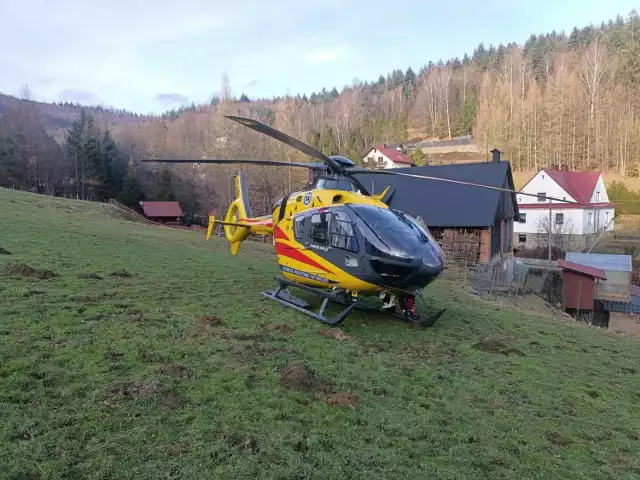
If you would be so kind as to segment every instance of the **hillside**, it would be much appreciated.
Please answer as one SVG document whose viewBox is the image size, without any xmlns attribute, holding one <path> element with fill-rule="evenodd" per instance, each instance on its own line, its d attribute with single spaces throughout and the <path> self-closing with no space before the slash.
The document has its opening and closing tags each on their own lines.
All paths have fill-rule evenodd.
<svg viewBox="0 0 640 480">
<path fill-rule="evenodd" d="M 433 328 L 421 330 L 375 316 L 356 313 L 339 329 L 331 329 L 263 298 L 259 290 L 270 287 L 277 270 L 270 245 L 244 244 L 238 257 L 232 257 L 226 244 L 186 231 L 141 225 L 112 217 L 108 206 L 0 190 L 0 227 L 0 312 L 3 346 L 0 350 L 0 402 L 3 419 L 0 438 L 0 471 L 9 478 L 322 478 L 595 478 L 628 479 L 640 474 L 640 420 L 637 340 L 508 309 L 466 294 L 452 280 L 442 279 L 428 289 L 430 308 L 449 308 Z"/>
<path fill-rule="evenodd" d="M 481 44 L 462 58 L 428 62 L 418 69 L 396 70 L 362 82 L 325 89 L 315 93 L 256 100 L 233 91 L 231 79 L 223 77 L 219 96 L 206 105 L 194 105 L 153 118 L 95 108 L 85 110 L 101 136 L 106 129 L 119 145 L 117 176 L 103 191 L 122 188 L 125 163 L 147 157 L 281 158 L 307 162 L 309 158 L 224 119 L 222 114 L 240 114 L 257 118 L 308 142 L 328 154 L 345 154 L 357 162 L 372 145 L 449 138 L 472 134 L 476 151 L 459 153 L 461 157 L 482 157 L 494 147 L 501 149 L 516 171 L 535 171 L 552 163 L 567 163 L 571 169 L 599 169 L 624 176 L 640 176 L 640 16 L 634 11 L 598 25 L 577 26 L 570 32 L 549 32 L 531 35 L 525 42 L 494 46 Z M 63 140 L 79 111 L 76 105 L 46 105 L 2 96 L 0 104 L 0 185 L 51 192 L 60 184 L 105 183 L 110 160 L 91 160 L 87 149 L 72 148 Z M 173 167 L 164 175 L 175 179 L 171 188 L 158 186 L 159 171 L 134 165 L 136 178 L 143 193 L 150 197 L 171 196 L 190 203 L 191 210 L 203 212 L 229 202 L 230 169 L 210 167 L 197 169 Z M 267 209 L 279 195 L 305 182 L 304 175 L 279 171 L 268 173 L 252 167 L 245 170 L 255 179 L 256 203 Z M 426 158 L 417 150 L 409 152 L 419 164 Z M 70 186 L 66 194 L 93 195 Z M 97 172 L 82 165 L 101 165 Z M 439 154 L 434 154 L 434 160 L 446 158 Z"/>
</svg>

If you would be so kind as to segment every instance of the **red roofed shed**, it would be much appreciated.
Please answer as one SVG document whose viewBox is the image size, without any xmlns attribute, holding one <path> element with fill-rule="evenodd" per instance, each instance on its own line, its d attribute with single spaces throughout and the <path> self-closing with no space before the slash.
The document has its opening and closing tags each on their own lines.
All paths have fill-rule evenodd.
<svg viewBox="0 0 640 480">
<path fill-rule="evenodd" d="M 163 222 L 170 222 L 179 221 L 183 214 L 179 203 L 175 201 L 141 201 L 140 204 L 146 217 L 154 221 Z"/>
<path fill-rule="evenodd" d="M 563 291 L 563 309 L 593 310 L 594 306 L 595 286 L 596 279 L 606 280 L 606 275 L 604 271 L 600 269 L 560 259 L 558 259 L 558 266 L 562 269 Z"/>
</svg>

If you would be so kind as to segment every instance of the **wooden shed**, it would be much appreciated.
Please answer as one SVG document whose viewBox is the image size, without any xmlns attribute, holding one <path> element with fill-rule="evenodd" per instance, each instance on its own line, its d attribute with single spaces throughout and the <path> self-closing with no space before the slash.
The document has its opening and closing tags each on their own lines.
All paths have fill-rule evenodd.
<svg viewBox="0 0 640 480">
<path fill-rule="evenodd" d="M 180 204 L 176 201 L 139 201 L 140 204 L 143 210 L 144 216 L 151 220 L 159 223 L 172 224 L 178 224 L 183 214 Z"/>
<path fill-rule="evenodd" d="M 560 259 L 557 264 L 562 270 L 563 298 L 563 309 L 580 310 L 585 310 L 590 311 L 594 309 L 594 302 L 596 286 L 596 279 L 606 280 L 606 275 L 604 271 L 600 269 Z"/>
<path fill-rule="evenodd" d="M 630 302 L 630 289 L 632 274 L 632 259 L 631 255 L 568 252 L 565 257 L 567 261 L 602 270 L 606 276 L 606 280 L 598 279 L 596 283 L 595 299 L 601 301 L 608 300 L 622 302 Z"/>
</svg>

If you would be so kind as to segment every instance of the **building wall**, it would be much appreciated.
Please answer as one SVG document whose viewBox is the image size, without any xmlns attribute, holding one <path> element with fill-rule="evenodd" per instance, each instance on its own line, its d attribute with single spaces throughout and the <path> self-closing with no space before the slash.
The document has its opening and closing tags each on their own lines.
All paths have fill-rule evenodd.
<svg viewBox="0 0 640 480">
<path fill-rule="evenodd" d="M 522 192 L 536 195 L 543 192 L 545 196 L 575 201 L 564 189 L 543 171 L 541 169 L 521 190 Z M 527 195 L 517 195 L 517 199 L 518 203 L 541 203 L 539 204 L 549 203 L 549 200 L 540 201 L 535 197 Z"/>
<path fill-rule="evenodd" d="M 552 232 L 556 232 L 561 234 L 582 235 L 594 234 L 601 231 L 614 216 L 614 208 L 610 207 L 604 208 L 565 208 L 565 209 L 553 207 L 551 211 L 552 217 Z M 525 216 L 525 222 L 516 222 L 514 226 L 514 232 L 519 234 L 540 233 L 547 232 L 549 210 L 546 208 L 528 208 L 520 207 L 520 214 Z M 563 214 L 563 224 L 557 228 L 556 223 L 556 214 Z M 612 222 L 607 228 L 607 231 L 613 231 L 616 223 Z"/>
<path fill-rule="evenodd" d="M 563 309 L 593 310 L 594 306 L 594 300 L 595 282 L 593 278 L 563 269 L 562 275 L 563 285 Z"/>
<path fill-rule="evenodd" d="M 609 319 L 608 330 L 613 331 L 618 331 L 631 334 L 640 335 L 640 315 L 620 312 L 610 312 Z"/>
<path fill-rule="evenodd" d="M 491 228 L 485 228 L 480 230 L 480 242 L 479 263 L 486 263 L 490 262 L 491 258 Z"/>
<path fill-rule="evenodd" d="M 377 150 L 371 150 L 364 158 L 363 156 L 363 161 L 371 161 L 381 166 L 377 167 L 385 169 L 406 167 L 409 165 L 405 164 L 396 163 L 392 161 L 385 155 Z"/>
<path fill-rule="evenodd" d="M 548 233 L 521 233 L 513 232 L 512 239 L 514 248 L 521 248 L 532 249 L 542 247 L 548 247 Z M 597 237 L 597 235 L 563 235 L 559 241 L 557 235 L 552 238 L 554 246 L 567 248 L 567 251 L 574 250 L 581 250 L 590 247 Z M 524 242 L 520 241 L 524 238 Z"/>
<path fill-rule="evenodd" d="M 606 187 L 603 180 L 602 175 L 600 175 L 593 192 L 589 203 L 605 202 L 609 202 L 609 198 L 607 192 Z"/>
</svg>

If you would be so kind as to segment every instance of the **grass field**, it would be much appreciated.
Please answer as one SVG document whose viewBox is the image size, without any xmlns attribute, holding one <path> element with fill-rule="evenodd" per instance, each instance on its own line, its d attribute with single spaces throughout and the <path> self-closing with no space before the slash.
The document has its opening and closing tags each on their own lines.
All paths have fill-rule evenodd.
<svg viewBox="0 0 640 480">
<path fill-rule="evenodd" d="M 640 347 L 639 340 L 509 310 L 461 291 L 451 280 L 441 279 L 429 291 L 431 306 L 449 308 L 433 328 L 421 330 L 373 315 L 354 313 L 340 329 L 331 329 L 262 297 L 259 290 L 270 287 L 277 271 L 271 245 L 245 242 L 236 258 L 220 239 L 205 241 L 200 233 L 141 225 L 107 216 L 107 207 L 0 190 L 0 280 L 0 479 L 109 478 L 155 479 L 274 478 L 289 479 L 458 478 L 630 479 L 640 477 Z"/>
</svg>

